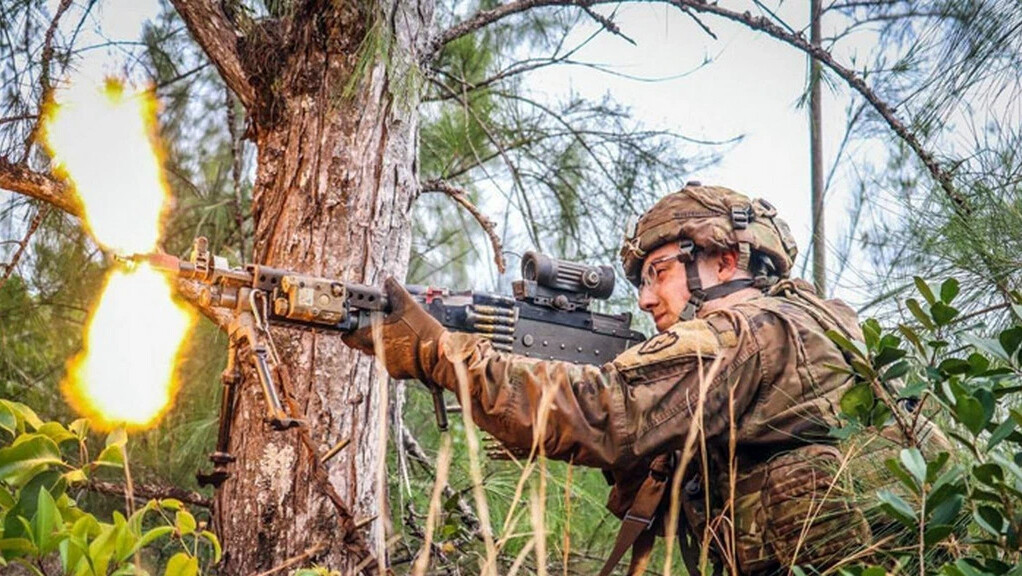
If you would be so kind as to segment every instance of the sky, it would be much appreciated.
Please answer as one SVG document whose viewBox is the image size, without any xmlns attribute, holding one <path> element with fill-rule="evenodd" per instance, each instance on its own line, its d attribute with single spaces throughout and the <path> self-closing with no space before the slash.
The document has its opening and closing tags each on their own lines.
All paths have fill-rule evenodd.
<svg viewBox="0 0 1022 576">
<path fill-rule="evenodd" d="M 609 92 L 617 101 L 630 105 L 634 114 L 648 125 L 675 129 L 690 137 L 718 142 L 742 135 L 742 141 L 727 150 L 718 164 L 690 175 L 687 179 L 729 187 L 749 196 L 763 198 L 774 204 L 795 235 L 801 252 L 808 252 L 811 233 L 808 107 L 798 106 L 807 82 L 808 61 L 798 50 L 743 26 L 708 16 L 701 19 L 718 38 L 709 37 L 691 18 L 670 7 L 637 3 L 620 5 L 613 19 L 636 46 L 615 35 L 603 34 L 578 53 L 577 59 L 612 66 L 615 71 L 644 78 L 683 77 L 662 82 L 641 82 L 612 76 L 586 67 L 540 72 L 536 82 L 551 92 L 571 90 L 594 98 Z M 824 166 L 829 170 L 844 134 L 849 97 L 846 91 L 823 87 Z M 851 200 L 844 171 L 838 170 L 826 199 L 826 230 L 831 242 L 828 259 L 833 263 L 836 256 L 834 247 L 846 233 Z M 778 15 L 798 30 L 809 22 L 809 1 L 781 3 Z M 839 61 L 850 61 L 856 53 L 868 53 L 872 37 L 864 33 L 847 39 L 836 53 Z M 861 296 L 849 281 L 832 291 L 847 300 L 859 300 Z M 594 22 L 577 30 L 580 40 L 597 28 Z M 739 11 L 755 9 L 738 1 L 724 4 Z M 824 18 L 823 35 L 834 25 Z M 712 62 L 699 67 L 708 57 Z"/>
<path fill-rule="evenodd" d="M 807 109 L 798 105 L 806 83 L 807 61 L 802 53 L 762 34 L 711 16 L 701 18 L 718 38 L 709 37 L 690 17 L 664 5 L 625 3 L 617 8 L 612 18 L 636 46 L 612 34 L 601 34 L 575 55 L 578 60 L 599 63 L 627 75 L 647 78 L 684 77 L 656 82 L 630 80 L 579 66 L 551 68 L 531 73 L 527 80 L 532 89 L 556 97 L 572 91 L 597 100 L 608 93 L 618 102 L 630 107 L 635 117 L 648 126 L 668 128 L 697 139 L 721 141 L 740 136 L 742 141 L 727 148 L 720 163 L 689 175 L 687 179 L 726 186 L 753 197 L 761 197 L 774 204 L 791 227 L 802 252 L 808 251 L 810 234 L 808 128 Z M 145 22 L 159 11 L 159 0 L 101 0 L 91 15 L 93 26 L 85 26 L 78 45 L 105 42 L 94 29 L 98 28 L 108 40 L 137 40 Z M 824 87 L 824 164 L 829 168 L 843 135 L 848 94 Z M 827 195 L 826 228 L 830 240 L 837 244 L 847 231 L 846 220 L 851 201 L 841 172 Z M 87 61 L 80 64 L 87 74 L 98 76 L 116 70 L 127 51 L 123 48 L 89 50 Z M 807 0 L 781 2 L 778 14 L 797 29 L 809 22 Z M 869 51 L 870 36 L 862 35 L 845 42 L 836 54 L 841 61 L 848 61 L 856 51 Z M 573 32 L 578 42 L 598 28 L 597 22 L 584 20 Z M 862 299 L 851 281 L 833 292 L 851 301 Z M 727 2 L 728 8 L 756 10 L 751 3 Z M 833 24 L 824 19 L 824 36 Z M 48 0 L 52 12 L 58 0 Z M 835 257 L 832 243 L 830 261 Z"/>
</svg>

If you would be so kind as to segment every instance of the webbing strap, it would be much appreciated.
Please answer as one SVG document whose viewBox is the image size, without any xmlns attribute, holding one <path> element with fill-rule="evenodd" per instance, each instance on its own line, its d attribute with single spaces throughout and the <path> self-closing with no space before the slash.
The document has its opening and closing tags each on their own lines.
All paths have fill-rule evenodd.
<svg viewBox="0 0 1022 576">
<path fill-rule="evenodd" d="M 628 571 L 628 576 L 638 576 L 644 572 L 655 542 L 656 534 L 654 526 L 657 514 L 671 478 L 673 454 L 662 454 L 649 463 L 649 472 L 636 494 L 628 511 L 624 517 L 613 548 L 598 576 L 609 576 L 629 548 L 633 549 Z"/>
<path fill-rule="evenodd" d="M 640 487 L 628 512 L 623 519 L 613 549 L 598 576 L 609 576 L 629 548 L 634 549 L 628 573 L 630 576 L 640 574 L 644 571 L 655 537 L 653 526 L 656 517 L 656 513 L 667 487 L 669 477 L 660 478 L 650 474 Z"/>
</svg>

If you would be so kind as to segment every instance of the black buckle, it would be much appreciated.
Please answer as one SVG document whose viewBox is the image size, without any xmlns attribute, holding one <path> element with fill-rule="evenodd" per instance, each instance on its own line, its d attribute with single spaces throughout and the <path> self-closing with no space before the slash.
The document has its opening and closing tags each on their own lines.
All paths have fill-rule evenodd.
<svg viewBox="0 0 1022 576">
<path fill-rule="evenodd" d="M 733 206 L 731 208 L 731 219 L 734 230 L 745 230 L 752 220 L 751 207 Z"/>
<path fill-rule="evenodd" d="M 680 320 L 687 321 L 695 319 L 698 311 L 705 301 L 705 293 L 701 290 L 696 292 L 692 292 L 689 300 L 679 316 Z"/>
<path fill-rule="evenodd" d="M 691 239 L 686 238 L 678 241 L 678 246 L 681 251 L 678 256 L 678 260 L 684 263 L 691 261 L 694 257 L 696 249 L 696 246 Z"/>
</svg>

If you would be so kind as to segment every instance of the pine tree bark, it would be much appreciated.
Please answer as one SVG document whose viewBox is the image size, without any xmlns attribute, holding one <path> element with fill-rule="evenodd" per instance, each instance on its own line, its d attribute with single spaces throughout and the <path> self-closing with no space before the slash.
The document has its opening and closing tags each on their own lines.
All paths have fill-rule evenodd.
<svg viewBox="0 0 1022 576">
<path fill-rule="evenodd" d="M 249 134 L 258 146 L 258 166 L 253 198 L 255 242 L 252 260 L 278 267 L 378 286 L 387 275 L 404 278 L 410 250 L 410 207 L 417 191 L 418 98 L 421 89 L 417 65 L 432 18 L 433 0 L 364 3 L 317 1 L 301 3 L 285 18 L 239 24 L 221 10 L 222 4 L 191 0 L 173 2 L 228 84 L 246 106 L 251 123 Z M 246 373 L 233 423 L 231 450 L 236 457 L 231 477 L 216 494 L 217 523 L 226 553 L 224 574 L 250 574 L 269 570 L 310 550 L 320 550 L 305 565 L 315 562 L 347 574 L 358 565 L 348 530 L 313 478 L 313 458 L 294 431 L 276 432 L 263 422 L 263 400 L 257 381 Z M 321 453 L 346 437 L 352 444 L 328 463 L 328 479 L 354 519 L 379 517 L 359 534 L 375 552 L 382 549 L 386 496 L 374 479 L 382 463 L 386 413 L 380 398 L 388 381 L 375 367 L 373 359 L 347 349 L 336 336 L 274 328 L 274 338 L 290 376 L 293 398 L 306 429 Z"/>
</svg>

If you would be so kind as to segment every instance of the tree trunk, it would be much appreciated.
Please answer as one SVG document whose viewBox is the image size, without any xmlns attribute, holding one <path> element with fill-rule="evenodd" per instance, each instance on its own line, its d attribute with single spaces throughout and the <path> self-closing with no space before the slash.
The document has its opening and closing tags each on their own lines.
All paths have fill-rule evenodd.
<svg viewBox="0 0 1022 576">
<path fill-rule="evenodd" d="M 810 57 L 810 135 L 811 181 L 812 239 L 813 278 L 816 291 L 822 297 L 826 297 L 826 244 L 824 198 L 825 190 L 822 145 L 822 109 L 820 81 L 822 72 L 820 62 L 815 58 Z M 821 0 L 810 0 L 811 16 L 811 44 L 816 47 L 821 46 Z"/>
<path fill-rule="evenodd" d="M 432 2 L 395 4 L 327 3 L 299 8 L 279 34 L 267 27 L 246 34 L 253 40 L 246 49 L 244 38 L 238 41 L 239 53 L 251 72 L 256 57 L 268 76 L 249 75 L 260 105 L 250 109 L 259 162 L 253 197 L 255 240 L 253 260 L 277 267 L 378 286 L 387 275 L 404 278 L 410 251 L 410 208 L 417 191 L 418 78 L 416 65 L 432 15 Z M 323 550 L 306 556 L 296 567 L 314 562 L 348 574 L 358 562 L 338 514 L 313 477 L 313 459 L 295 430 L 276 432 L 263 422 L 263 401 L 258 382 L 246 373 L 232 432 L 231 451 L 237 458 L 230 478 L 218 491 L 216 500 L 219 534 L 229 555 L 223 571 L 228 574 L 250 574 L 268 570 L 311 550 Z M 385 460 L 386 410 L 382 404 L 387 382 L 371 358 L 347 349 L 336 335 L 310 333 L 274 328 L 275 341 L 290 375 L 291 391 L 306 430 L 321 454 L 344 438 L 352 443 L 327 463 L 327 477 L 354 519 L 379 517 L 360 534 L 376 554 L 382 547 L 387 495 L 375 478 Z M 261 34 L 278 38 L 284 49 L 278 57 L 256 42 Z"/>
</svg>

